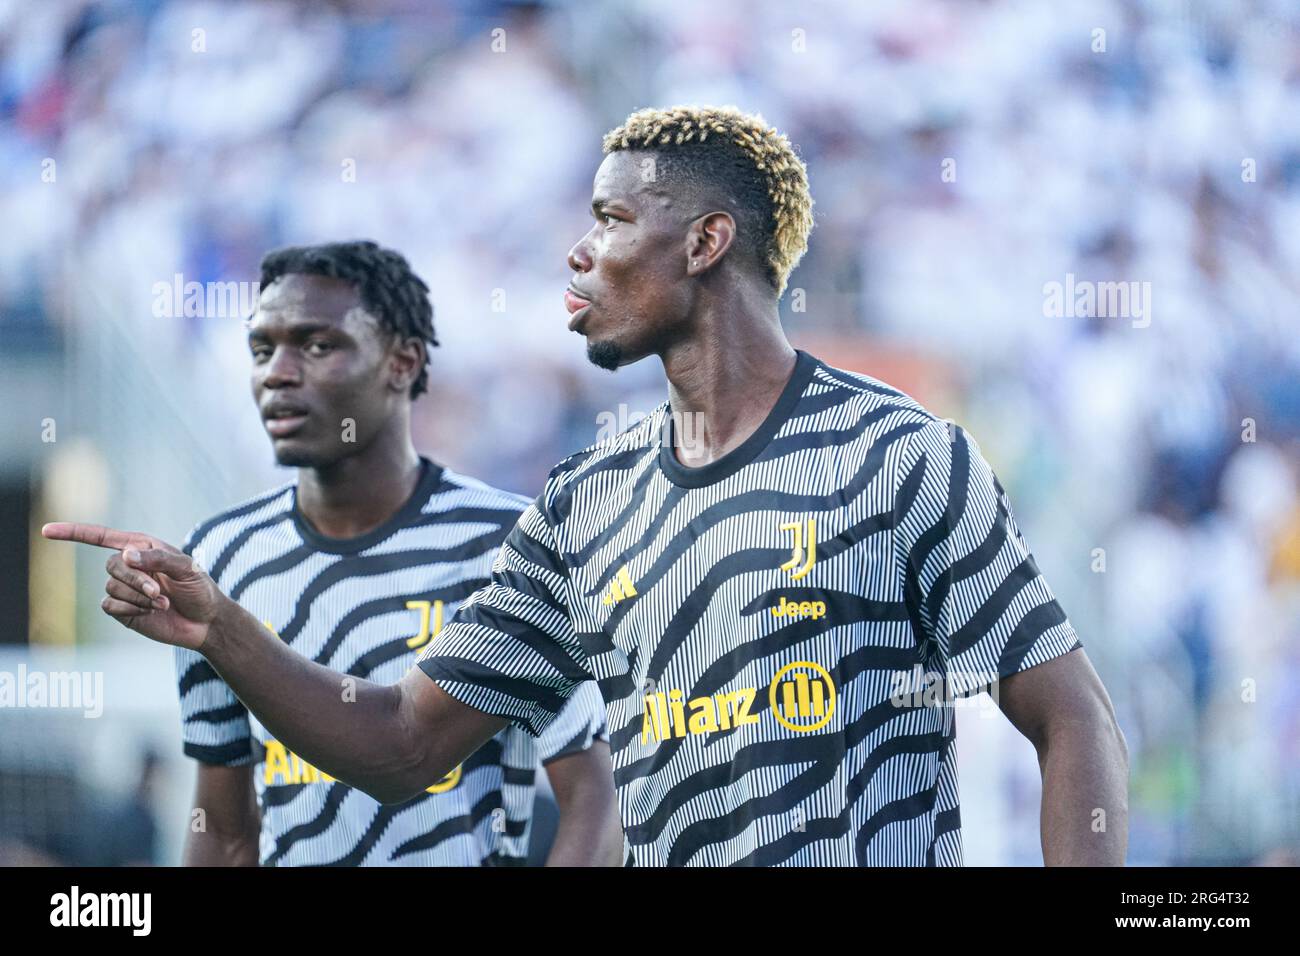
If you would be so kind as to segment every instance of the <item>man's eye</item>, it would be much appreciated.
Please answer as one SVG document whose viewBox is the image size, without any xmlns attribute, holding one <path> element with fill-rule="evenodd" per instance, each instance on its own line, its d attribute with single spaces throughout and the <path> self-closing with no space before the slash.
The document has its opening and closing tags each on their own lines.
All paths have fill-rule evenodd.
<svg viewBox="0 0 1300 956">
<path fill-rule="evenodd" d="M 307 349 L 311 354 L 319 356 L 327 353 L 332 350 L 332 345 L 326 341 L 320 340 L 312 340 L 307 345 Z"/>
<path fill-rule="evenodd" d="M 271 349 L 265 346 L 252 347 L 251 351 L 252 357 L 257 361 L 261 361 L 269 357 Z"/>
</svg>

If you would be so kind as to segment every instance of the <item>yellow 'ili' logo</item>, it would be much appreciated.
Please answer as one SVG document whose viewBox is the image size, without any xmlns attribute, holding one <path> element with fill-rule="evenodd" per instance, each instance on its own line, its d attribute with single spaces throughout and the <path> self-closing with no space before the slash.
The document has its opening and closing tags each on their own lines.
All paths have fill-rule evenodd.
<svg viewBox="0 0 1300 956">
<path fill-rule="evenodd" d="M 626 565 L 620 568 L 602 596 L 602 605 L 611 606 L 619 601 L 636 596 L 638 592 L 635 587 Z"/>
<path fill-rule="evenodd" d="M 816 519 L 809 518 L 806 523 L 806 537 L 804 530 L 804 523 L 792 522 L 780 526 L 781 532 L 792 532 L 794 540 L 791 558 L 782 564 L 780 568 L 790 573 L 792 580 L 799 580 L 809 573 L 816 559 Z"/>
<path fill-rule="evenodd" d="M 799 732 L 810 732 L 821 728 L 830 721 L 836 707 L 836 690 L 830 674 L 817 663 L 798 661 L 784 666 L 776 674 L 769 688 L 769 702 L 772 713 L 783 726 Z"/>
</svg>

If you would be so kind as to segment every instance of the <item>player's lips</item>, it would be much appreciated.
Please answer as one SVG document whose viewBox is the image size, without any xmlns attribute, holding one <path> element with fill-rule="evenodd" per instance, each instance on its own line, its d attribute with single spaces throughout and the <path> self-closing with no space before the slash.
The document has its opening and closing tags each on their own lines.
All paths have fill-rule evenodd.
<svg viewBox="0 0 1300 956">
<path fill-rule="evenodd" d="M 306 423 L 307 415 L 297 415 L 271 419 L 267 419 L 265 425 L 267 431 L 273 438 L 282 438 L 290 436 L 299 430 Z"/>
<path fill-rule="evenodd" d="M 591 303 L 589 299 L 577 293 L 571 287 L 566 289 L 564 299 L 566 307 L 571 315 L 568 327 L 571 331 L 575 331 L 579 322 L 579 317 Z"/>
<path fill-rule="evenodd" d="M 263 413 L 266 431 L 274 438 L 286 437 L 298 431 L 306 422 L 310 412 L 303 406 L 293 403 L 272 403 Z"/>
</svg>

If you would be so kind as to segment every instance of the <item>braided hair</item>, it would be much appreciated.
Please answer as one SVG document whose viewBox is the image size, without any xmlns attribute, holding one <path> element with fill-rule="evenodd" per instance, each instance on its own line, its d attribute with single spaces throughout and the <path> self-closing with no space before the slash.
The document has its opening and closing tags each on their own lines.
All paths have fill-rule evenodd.
<svg viewBox="0 0 1300 956">
<path fill-rule="evenodd" d="M 376 317 L 382 327 L 399 339 L 419 338 L 430 348 L 438 345 L 433 326 L 433 308 L 428 296 L 429 288 L 411 269 L 407 261 L 400 253 L 380 246 L 372 241 L 352 241 L 311 246 L 288 247 L 270 252 L 262 258 L 259 292 L 285 274 L 315 275 L 344 280 L 355 285 L 364 308 Z M 410 388 L 410 396 L 413 400 L 428 389 L 427 350 L 426 365 Z"/>
</svg>

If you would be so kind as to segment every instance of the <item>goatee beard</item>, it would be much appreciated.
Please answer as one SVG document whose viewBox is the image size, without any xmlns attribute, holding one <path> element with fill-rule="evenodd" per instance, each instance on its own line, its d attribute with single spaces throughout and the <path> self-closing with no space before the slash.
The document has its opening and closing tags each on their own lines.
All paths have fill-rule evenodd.
<svg viewBox="0 0 1300 956">
<path fill-rule="evenodd" d="M 587 342 L 587 356 L 590 362 L 598 367 L 611 371 L 615 371 L 621 366 L 623 354 L 621 349 L 616 345 L 606 342 Z"/>
</svg>

